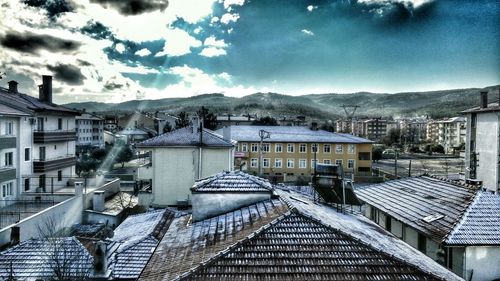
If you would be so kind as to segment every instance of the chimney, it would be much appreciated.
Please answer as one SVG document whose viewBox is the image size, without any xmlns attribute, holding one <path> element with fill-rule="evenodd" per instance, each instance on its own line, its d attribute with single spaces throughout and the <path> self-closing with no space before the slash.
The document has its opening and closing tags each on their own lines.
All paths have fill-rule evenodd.
<svg viewBox="0 0 500 281">
<path fill-rule="evenodd" d="M 102 191 L 95 191 L 93 195 L 93 211 L 99 212 L 103 212 L 104 210 L 105 192 L 101 190 Z"/>
<path fill-rule="evenodd" d="M 191 118 L 191 121 L 192 133 L 196 133 L 198 132 L 200 128 L 200 124 L 199 119 L 197 116 L 195 116 Z"/>
<path fill-rule="evenodd" d="M 18 93 L 18 89 L 17 88 L 18 82 L 13 80 L 12 80 L 8 82 L 9 88 L 9 92 L 14 93 Z"/>
<path fill-rule="evenodd" d="M 94 255 L 95 253 L 94 271 L 96 275 L 106 275 L 108 269 L 107 252 L 107 247 L 105 242 L 103 241 L 98 241 L 95 246 L 95 250 Z"/>
<path fill-rule="evenodd" d="M 483 91 L 481 92 L 480 93 L 480 108 L 487 108 L 488 104 L 488 93 L 487 91 Z"/>
<path fill-rule="evenodd" d="M 231 128 L 230 126 L 226 126 L 224 127 L 223 128 L 223 139 L 230 142 L 231 140 Z"/>
<path fill-rule="evenodd" d="M 10 237 L 11 245 L 12 246 L 19 244 L 20 240 L 20 227 L 18 226 L 15 226 L 11 227 L 11 233 Z"/>
<path fill-rule="evenodd" d="M 39 91 L 39 100 L 45 102 L 52 103 L 52 76 L 48 75 L 44 75 L 42 76 L 43 82 L 43 84 L 41 88 L 41 91 Z"/>
</svg>

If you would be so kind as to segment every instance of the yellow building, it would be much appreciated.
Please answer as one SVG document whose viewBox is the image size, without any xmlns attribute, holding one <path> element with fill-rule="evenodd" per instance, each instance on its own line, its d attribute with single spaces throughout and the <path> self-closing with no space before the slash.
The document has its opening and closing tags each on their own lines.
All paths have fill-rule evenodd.
<svg viewBox="0 0 500 281">
<path fill-rule="evenodd" d="M 259 164 L 260 152 L 262 148 L 262 167 L 264 176 L 277 176 L 279 180 L 288 181 L 294 180 L 299 176 L 310 176 L 314 171 L 314 164 L 315 158 L 319 163 L 332 164 L 341 164 L 347 174 L 366 175 L 371 173 L 371 161 L 372 141 L 347 134 L 333 133 L 321 130 L 312 130 L 307 127 L 297 126 L 231 126 L 226 128 L 225 136 L 237 141 L 237 150 L 235 154 L 235 169 L 239 169 L 256 174 L 259 172 Z M 259 132 L 262 130 L 269 133 L 269 138 L 265 138 L 261 148 Z M 225 130 L 221 129 L 218 133 L 223 134 Z"/>
</svg>

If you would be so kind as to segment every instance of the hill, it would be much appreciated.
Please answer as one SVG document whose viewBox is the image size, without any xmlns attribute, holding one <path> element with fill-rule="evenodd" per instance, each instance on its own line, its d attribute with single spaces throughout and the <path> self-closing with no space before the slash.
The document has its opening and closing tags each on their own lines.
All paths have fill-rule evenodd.
<svg viewBox="0 0 500 281">
<path fill-rule="evenodd" d="M 402 116 L 407 117 L 427 115 L 434 118 L 458 115 L 460 111 L 479 105 L 479 91 L 486 90 L 490 92 L 490 101 L 497 100 L 500 85 L 480 89 L 475 88 L 425 92 L 411 92 L 391 94 L 362 92 L 349 94 L 317 94 L 297 96 L 291 96 L 274 93 L 257 93 L 239 98 L 225 96 L 221 94 L 207 94 L 185 98 L 170 98 L 155 100 L 134 100 L 116 104 L 92 102 L 66 104 L 65 106 L 91 112 L 125 112 L 137 110 L 146 111 L 155 111 L 164 110 L 176 114 L 181 111 L 193 112 L 204 106 L 219 114 L 226 114 L 230 113 L 236 115 L 249 114 L 263 116 L 268 115 L 281 117 L 302 115 L 315 119 L 336 119 L 344 116 L 344 112 L 340 105 L 346 104 L 360 106 L 356 112 L 356 116 L 376 117 L 381 116 Z"/>
</svg>

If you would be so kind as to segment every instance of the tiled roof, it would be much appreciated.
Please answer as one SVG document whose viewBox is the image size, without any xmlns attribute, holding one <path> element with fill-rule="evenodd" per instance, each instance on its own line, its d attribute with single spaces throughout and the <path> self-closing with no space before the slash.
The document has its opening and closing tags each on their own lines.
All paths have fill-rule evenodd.
<svg viewBox="0 0 500 281">
<path fill-rule="evenodd" d="M 200 132 L 193 132 L 192 127 L 185 127 L 171 132 L 165 133 L 150 139 L 144 141 L 136 145 L 138 147 L 151 147 L 174 146 L 199 146 L 200 142 Z M 219 135 L 212 131 L 207 129 L 203 129 L 203 133 L 202 138 L 203 146 L 216 147 L 231 147 L 234 145 L 230 142 L 225 140 Z"/>
<path fill-rule="evenodd" d="M 264 130 L 270 133 L 270 138 L 264 140 L 267 142 L 296 142 L 319 143 L 373 143 L 370 140 L 358 137 L 348 134 L 327 132 L 323 130 L 312 130 L 304 126 L 262 126 L 241 125 L 237 126 L 230 126 L 231 132 L 231 139 L 238 141 L 253 141 L 257 142 L 260 141 L 259 132 L 260 130 Z M 221 134 L 223 133 L 223 129 L 216 130 L 216 132 Z"/>
<path fill-rule="evenodd" d="M 239 171 L 224 171 L 215 175 L 196 181 L 191 190 L 194 192 L 270 192 L 273 188 L 268 180 L 264 179 Z"/>
<path fill-rule="evenodd" d="M 82 279 L 90 274 L 93 267 L 93 258 L 81 243 L 73 237 L 60 238 L 37 240 L 32 239 L 23 242 L 0 253 L 0 279 L 4 279 L 8 278 L 11 272 L 16 280 L 26 280 L 47 279 L 56 278 L 54 270 L 63 270 L 61 274 L 65 280 Z M 64 266 L 57 266 L 63 262 Z"/>
<path fill-rule="evenodd" d="M 269 200 L 246 207 L 209 219 L 190 224 L 190 216 L 185 216 L 175 219 L 160 243 L 143 272 L 141 273 L 140 280 L 171 280 L 191 269 L 214 256 L 221 251 L 243 239 L 288 211 L 288 207 L 279 200 Z"/>
<path fill-rule="evenodd" d="M 18 110 L 14 108 L 7 105 L 1 104 L 0 105 L 0 114 L 5 115 L 23 116 L 28 116 L 29 114 L 20 110 Z"/>
<path fill-rule="evenodd" d="M 476 107 L 462 111 L 462 113 L 466 114 L 467 113 L 476 113 L 489 112 L 500 111 L 500 100 L 499 102 L 491 103 L 490 102 L 486 108 Z"/>
<path fill-rule="evenodd" d="M 76 110 L 67 108 L 53 103 L 43 102 L 36 98 L 25 94 L 17 93 L 11 93 L 7 89 L 0 87 L 0 103 L 8 105 L 13 107 L 19 110 L 24 111 L 28 113 L 49 111 L 53 111 L 73 115 L 80 115 L 80 112 Z"/>
<path fill-rule="evenodd" d="M 109 244 L 108 249 L 114 252 L 110 255 L 110 266 L 112 270 L 112 275 L 114 278 L 129 279 L 136 279 L 144 268 L 159 242 L 169 227 L 174 217 L 174 212 L 166 210 L 160 210 L 137 215 L 130 216 L 115 230 L 115 234 Z"/>
<path fill-rule="evenodd" d="M 348 280 L 440 280 L 428 273 L 422 271 L 415 266 L 407 263 L 375 249 L 368 245 L 340 231 L 324 225 L 318 221 L 295 212 L 283 216 L 265 227 L 255 234 L 225 251 L 181 277 L 179 280 Z"/>
<path fill-rule="evenodd" d="M 480 191 L 472 203 L 461 221 L 450 234 L 445 242 L 446 244 L 453 245 L 500 245 L 500 195 L 492 193 L 488 191 Z"/>
<path fill-rule="evenodd" d="M 388 181 L 383 183 L 370 185 L 356 189 L 356 193 L 359 199 L 413 228 L 430 238 L 439 243 L 444 241 L 446 237 L 460 220 L 469 205 L 475 197 L 477 190 L 468 186 L 455 184 L 444 180 L 426 176 L 417 177 Z M 428 222 L 423 218 L 429 218 Z M 438 219 L 432 219 L 432 216 Z"/>
</svg>

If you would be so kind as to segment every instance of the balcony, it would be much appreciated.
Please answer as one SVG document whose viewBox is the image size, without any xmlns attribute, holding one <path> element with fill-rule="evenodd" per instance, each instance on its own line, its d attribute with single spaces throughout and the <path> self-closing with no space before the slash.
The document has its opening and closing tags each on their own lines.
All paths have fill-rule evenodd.
<svg viewBox="0 0 500 281">
<path fill-rule="evenodd" d="M 16 169 L 12 166 L 6 166 L 4 167 L 0 167 L 0 182 L 9 181 L 7 180 L 12 180 L 16 179 Z"/>
<path fill-rule="evenodd" d="M 76 136 L 76 132 L 75 130 L 65 131 L 60 130 L 50 131 L 45 130 L 43 131 L 34 131 L 33 136 L 34 143 L 45 143 L 56 142 L 75 141 L 77 137 Z"/>
<path fill-rule="evenodd" d="M 0 150 L 3 149 L 16 148 L 16 137 L 14 136 L 7 135 L 4 135 L 0 136 Z"/>
<path fill-rule="evenodd" d="M 45 173 L 45 172 L 63 168 L 73 166 L 76 164 L 76 157 L 73 155 L 66 155 L 68 156 L 63 156 L 55 158 L 49 159 L 34 159 L 33 162 L 33 173 Z"/>
</svg>

